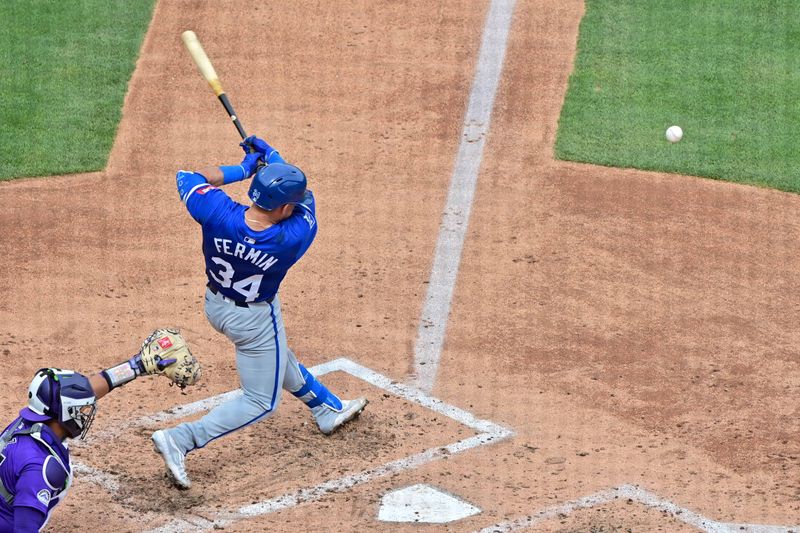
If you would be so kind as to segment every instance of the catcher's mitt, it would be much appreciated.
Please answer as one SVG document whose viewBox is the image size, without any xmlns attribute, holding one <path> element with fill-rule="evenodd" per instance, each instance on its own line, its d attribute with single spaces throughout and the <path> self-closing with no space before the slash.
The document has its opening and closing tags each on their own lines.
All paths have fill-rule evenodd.
<svg viewBox="0 0 800 533">
<path fill-rule="evenodd" d="M 167 328 L 161 328 L 154 331 L 144 342 L 139 352 L 141 366 L 146 374 L 163 374 L 182 389 L 195 383 L 201 378 L 201 370 L 199 362 L 191 353 L 183 337 L 177 329 Z"/>
</svg>

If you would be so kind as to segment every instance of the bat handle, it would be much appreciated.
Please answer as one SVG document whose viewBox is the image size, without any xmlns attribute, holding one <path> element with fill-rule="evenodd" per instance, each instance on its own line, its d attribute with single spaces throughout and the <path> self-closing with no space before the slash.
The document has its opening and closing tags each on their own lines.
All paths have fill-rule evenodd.
<svg viewBox="0 0 800 533">
<path fill-rule="evenodd" d="M 223 91 L 218 97 L 220 101 L 229 115 L 242 139 L 246 139 L 247 135 L 241 123 L 235 113 L 232 106 L 226 95 Z"/>
</svg>

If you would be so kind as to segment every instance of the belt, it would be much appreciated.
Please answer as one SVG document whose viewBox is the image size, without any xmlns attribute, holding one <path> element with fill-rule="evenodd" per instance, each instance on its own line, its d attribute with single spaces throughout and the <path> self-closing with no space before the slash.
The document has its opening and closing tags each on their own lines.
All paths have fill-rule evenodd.
<svg viewBox="0 0 800 533">
<path fill-rule="evenodd" d="M 233 300 L 223 295 L 221 295 L 224 299 L 225 298 L 233 303 L 238 307 L 249 308 L 251 304 L 262 303 L 271 303 L 274 299 L 274 295 L 268 299 L 257 302 L 251 302 L 251 303 L 240 301 Z M 220 295 L 220 290 L 208 282 L 207 287 L 211 292 L 215 294 Z"/>
</svg>

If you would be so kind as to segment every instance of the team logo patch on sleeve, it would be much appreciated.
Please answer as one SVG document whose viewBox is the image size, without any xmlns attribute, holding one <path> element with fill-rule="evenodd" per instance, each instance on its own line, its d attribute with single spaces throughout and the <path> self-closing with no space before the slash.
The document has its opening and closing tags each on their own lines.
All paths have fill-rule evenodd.
<svg viewBox="0 0 800 533">
<path fill-rule="evenodd" d="M 205 194 L 211 190 L 216 189 L 216 187 L 209 185 L 208 185 L 197 190 L 197 193 L 202 195 Z"/>
<path fill-rule="evenodd" d="M 37 498 L 42 504 L 46 506 L 50 504 L 51 495 L 50 491 L 46 489 L 41 489 L 37 494 Z"/>
</svg>

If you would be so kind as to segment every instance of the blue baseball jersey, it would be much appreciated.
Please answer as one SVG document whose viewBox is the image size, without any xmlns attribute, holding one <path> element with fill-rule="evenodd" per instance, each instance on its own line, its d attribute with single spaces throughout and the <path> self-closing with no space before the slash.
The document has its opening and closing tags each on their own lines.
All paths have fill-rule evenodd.
<svg viewBox="0 0 800 533">
<path fill-rule="evenodd" d="M 42 426 L 41 432 L 37 435 L 43 442 L 31 435 L 14 435 L 0 454 L 0 480 L 5 488 L 13 497 L 13 501 L 10 505 L 4 498 L 0 498 L 0 532 L 14 531 L 14 509 L 20 507 L 31 508 L 43 514 L 45 524 L 52 510 L 65 496 L 72 479 L 69 451 L 59 438 L 46 426 Z M 18 417 L 6 430 L 13 428 L 14 432 L 31 428 L 33 423 Z"/>
<path fill-rule="evenodd" d="M 203 251 L 209 284 L 231 300 L 242 302 L 259 302 L 269 300 L 277 293 L 280 284 L 288 271 L 308 250 L 317 233 L 314 195 L 308 190 L 302 203 L 296 204 L 290 217 L 262 231 L 252 230 L 244 220 L 249 207 L 234 201 L 222 190 L 207 183 L 206 178 L 197 172 L 179 171 L 176 177 L 178 191 L 190 214 L 202 226 L 203 242 Z"/>
</svg>

